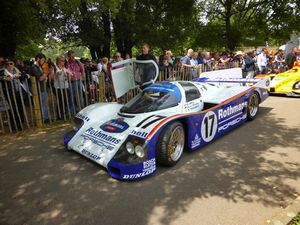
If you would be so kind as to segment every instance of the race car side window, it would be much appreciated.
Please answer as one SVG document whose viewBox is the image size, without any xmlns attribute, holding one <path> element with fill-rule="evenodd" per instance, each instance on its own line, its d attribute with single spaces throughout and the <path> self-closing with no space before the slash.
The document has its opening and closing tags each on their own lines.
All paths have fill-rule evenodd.
<svg viewBox="0 0 300 225">
<path fill-rule="evenodd" d="M 185 92 L 186 98 L 186 102 L 187 102 L 197 99 L 201 97 L 201 95 L 197 87 L 193 84 L 189 82 L 179 82 L 180 84 L 183 88 Z"/>
</svg>

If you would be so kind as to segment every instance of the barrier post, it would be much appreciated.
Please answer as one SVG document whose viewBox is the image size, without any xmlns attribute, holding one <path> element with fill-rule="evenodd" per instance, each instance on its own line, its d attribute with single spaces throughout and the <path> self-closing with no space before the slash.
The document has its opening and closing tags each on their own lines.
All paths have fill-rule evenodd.
<svg viewBox="0 0 300 225">
<path fill-rule="evenodd" d="M 163 71 L 159 71 L 159 82 L 163 81 L 162 80 L 163 75 Z"/>
<path fill-rule="evenodd" d="M 98 101 L 101 102 L 105 102 L 105 97 L 104 95 L 105 91 L 104 82 L 105 84 L 104 77 L 104 73 L 102 72 L 100 72 L 98 76 L 99 86 L 99 96 L 98 94 L 99 98 Z"/>
<path fill-rule="evenodd" d="M 199 64 L 198 67 L 198 75 L 200 79 L 201 74 L 203 71 L 203 64 Z"/>
<path fill-rule="evenodd" d="M 32 93 L 34 105 L 34 112 L 36 120 L 36 123 L 38 128 L 42 128 L 43 127 L 42 120 L 41 111 L 41 107 L 38 94 L 39 93 L 37 89 L 36 77 L 32 76 L 31 77 L 32 89 Z"/>
</svg>

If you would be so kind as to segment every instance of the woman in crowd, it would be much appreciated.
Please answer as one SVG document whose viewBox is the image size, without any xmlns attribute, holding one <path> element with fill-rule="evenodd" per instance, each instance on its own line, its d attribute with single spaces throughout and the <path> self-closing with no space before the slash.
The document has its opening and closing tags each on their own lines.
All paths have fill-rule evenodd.
<svg viewBox="0 0 300 225">
<path fill-rule="evenodd" d="M 58 115 L 58 119 L 66 119 L 66 116 L 71 114 L 69 105 L 72 104 L 70 96 L 69 85 L 68 80 L 69 74 L 68 76 L 68 71 L 65 67 L 65 58 L 62 56 L 58 56 L 56 59 L 56 63 L 54 71 L 54 85 L 55 91 L 58 107 L 57 106 Z"/>
<path fill-rule="evenodd" d="M 245 65 L 245 61 L 243 56 L 243 52 L 241 51 L 236 51 L 238 52 L 234 55 L 233 62 L 234 67 L 238 67 L 243 69 L 244 71 Z"/>
<path fill-rule="evenodd" d="M 168 49 L 165 53 L 165 57 L 164 57 L 168 62 L 169 65 L 173 66 L 174 60 L 172 52 L 169 50 Z"/>
</svg>

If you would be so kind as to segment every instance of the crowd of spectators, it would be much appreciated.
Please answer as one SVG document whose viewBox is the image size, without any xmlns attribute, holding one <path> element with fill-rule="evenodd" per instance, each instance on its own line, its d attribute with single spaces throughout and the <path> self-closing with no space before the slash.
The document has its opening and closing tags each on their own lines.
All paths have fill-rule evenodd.
<svg viewBox="0 0 300 225">
<path fill-rule="evenodd" d="M 5 104 L 9 106 L 9 118 L 12 125 L 12 129 L 20 130 L 24 120 L 24 105 L 28 104 L 29 99 L 28 95 L 31 91 L 30 77 L 33 76 L 37 78 L 37 84 L 39 92 L 39 100 L 41 104 L 42 119 L 44 123 L 49 122 L 49 106 L 47 106 L 47 97 L 49 90 L 53 91 L 57 101 L 57 119 L 64 119 L 68 116 L 72 116 L 88 104 L 92 103 L 96 100 L 97 84 L 92 73 L 104 72 L 106 92 L 105 95 L 107 101 L 111 101 L 115 100 L 112 92 L 112 88 L 108 71 L 108 63 L 114 63 L 131 57 L 128 53 L 122 57 L 120 52 L 115 52 L 111 61 L 106 57 L 95 61 L 85 58 L 76 58 L 74 51 L 68 51 L 66 55 L 57 57 L 54 63 L 43 54 L 39 54 L 31 61 L 26 61 L 7 59 L 0 56 L 0 78 L 1 84 L 0 103 L 0 111 L 3 111 Z M 298 48 L 294 48 L 286 57 L 281 49 L 274 53 L 266 48 L 246 52 L 238 51 L 234 53 L 230 51 L 224 51 L 219 53 L 204 51 L 195 51 L 192 49 L 187 49 L 183 56 L 174 56 L 170 50 L 166 50 L 163 55 L 155 56 L 151 53 L 149 44 L 143 43 L 141 50 L 141 54 L 136 57 L 139 60 L 154 60 L 157 64 L 163 73 L 162 80 L 167 80 L 170 76 L 172 70 L 180 68 L 188 68 L 193 78 L 199 77 L 200 72 L 225 69 L 237 67 L 241 68 L 245 77 L 252 78 L 257 74 L 277 73 L 292 68 L 295 62 L 300 61 L 300 57 Z M 141 77 L 141 84 L 142 88 L 154 83 L 153 76 L 148 74 L 151 77 Z M 23 103 L 20 96 L 19 92 L 24 93 Z"/>
<path fill-rule="evenodd" d="M 285 71 L 287 69 L 291 69 L 296 61 L 300 61 L 299 49 L 295 47 L 292 52 L 288 54 L 284 58 L 284 54 L 282 50 L 279 50 L 275 53 L 274 53 L 266 48 L 262 48 L 261 50 L 254 50 L 247 52 L 238 51 L 234 53 L 230 51 L 224 51 L 220 53 L 213 52 L 213 53 L 208 52 L 204 51 L 193 51 L 193 49 L 188 49 L 183 57 L 180 58 L 181 66 L 188 67 L 192 68 L 192 73 L 194 78 L 199 76 L 199 70 L 196 70 L 201 64 L 202 68 L 202 72 L 232 68 L 238 67 L 241 68 L 245 77 L 252 78 L 257 74 L 262 74 L 277 73 Z"/>
</svg>

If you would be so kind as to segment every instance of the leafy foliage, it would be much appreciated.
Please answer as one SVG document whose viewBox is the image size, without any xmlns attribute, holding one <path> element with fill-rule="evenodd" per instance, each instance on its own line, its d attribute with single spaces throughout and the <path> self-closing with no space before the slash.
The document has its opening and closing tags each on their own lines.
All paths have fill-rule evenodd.
<svg viewBox="0 0 300 225">
<path fill-rule="evenodd" d="M 195 49 L 200 47 L 210 50 L 218 50 L 227 48 L 232 50 L 242 46 L 260 46 L 266 43 L 281 44 L 288 40 L 291 33 L 300 30 L 300 7 L 299 0 L 281 0 L 275 1 L 267 0 L 196 0 L 160 0 L 156 1 L 144 0 L 64 0 L 42 0 L 38 1 L 13 0 L 0 2 L 1 9 L 5 9 L 0 15 L 0 55 L 14 56 L 17 48 L 18 55 L 26 55 L 37 52 L 39 44 L 44 44 L 54 38 L 60 42 L 71 43 L 76 46 L 84 46 L 89 48 L 92 58 L 109 57 L 112 50 L 119 50 L 122 54 L 136 52 L 140 42 L 148 42 L 158 53 L 169 49 L 178 54 L 182 54 L 183 49 L 191 47 Z"/>
<path fill-rule="evenodd" d="M 10 1 L 0 1 L 0 8 L 6 10 L 1 10 L 0 17 L 0 54 L 7 57 L 14 57 L 17 46 L 21 49 L 28 45 L 30 46 L 32 42 L 38 42 L 42 39 L 46 29 L 39 18 L 39 11 L 36 6 L 35 2 L 28 1 L 24 0 L 12 0 Z"/>
<path fill-rule="evenodd" d="M 294 217 L 293 218 L 291 222 L 291 225 L 300 225 L 300 213 L 299 213 Z"/>
</svg>

